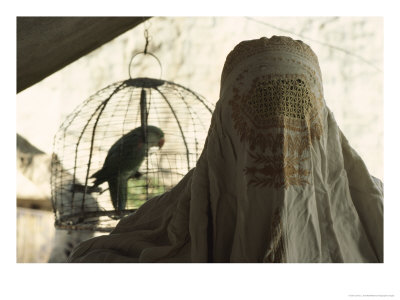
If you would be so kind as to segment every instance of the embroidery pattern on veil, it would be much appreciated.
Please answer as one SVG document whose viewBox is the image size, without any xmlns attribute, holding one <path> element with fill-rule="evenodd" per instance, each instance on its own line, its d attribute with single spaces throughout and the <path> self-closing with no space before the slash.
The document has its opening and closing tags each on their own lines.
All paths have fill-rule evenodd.
<svg viewBox="0 0 400 300">
<path fill-rule="evenodd" d="M 310 174 L 309 164 L 310 154 L 309 149 L 313 140 L 321 138 L 322 132 L 322 123 L 319 113 L 323 102 L 316 97 L 310 88 L 306 77 L 301 74 L 271 74 L 255 77 L 248 92 L 241 93 L 237 87 L 241 86 L 248 70 L 244 70 L 236 79 L 237 83 L 233 89 L 233 97 L 229 102 L 232 109 L 232 116 L 234 127 L 238 134 L 241 142 L 247 142 L 249 146 L 248 154 L 251 164 L 245 167 L 244 172 L 249 178 L 248 184 L 259 187 L 287 188 L 294 185 L 303 186 L 310 183 L 308 178 Z"/>
<path fill-rule="evenodd" d="M 270 58 L 267 59 L 274 59 L 290 61 L 292 63 L 297 64 L 308 70 L 314 77 L 318 74 L 306 63 L 304 63 L 304 60 L 311 62 L 313 65 L 318 66 L 318 58 L 311 48 L 306 44 L 301 41 L 282 36 L 273 36 L 270 38 L 261 38 L 257 40 L 248 41 L 244 41 L 238 44 L 228 55 L 223 69 L 221 81 L 224 82 L 225 80 L 237 64 L 241 61 L 245 60 L 250 57 L 267 51 L 276 51 L 280 52 L 285 51 L 296 55 L 302 59 L 287 58 L 282 57 Z"/>
</svg>

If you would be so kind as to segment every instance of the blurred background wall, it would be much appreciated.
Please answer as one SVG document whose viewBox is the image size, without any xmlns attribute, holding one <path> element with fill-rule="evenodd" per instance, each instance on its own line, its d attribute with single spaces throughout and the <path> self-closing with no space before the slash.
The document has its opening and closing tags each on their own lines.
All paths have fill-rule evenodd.
<svg viewBox="0 0 400 300">
<path fill-rule="evenodd" d="M 133 54 L 143 51 L 145 43 L 143 32 L 147 27 L 151 39 L 148 50 L 156 55 L 162 63 L 162 79 L 173 81 L 185 86 L 202 95 L 209 101 L 214 103 L 218 100 L 220 76 L 226 56 L 239 41 L 267 36 L 284 35 L 301 40 L 310 45 L 319 58 L 323 77 L 325 98 L 328 106 L 333 112 L 340 127 L 352 145 L 364 160 L 371 174 L 383 180 L 383 18 L 369 17 L 154 17 L 147 22 L 132 29 L 17 95 L 17 133 L 43 152 L 39 161 L 46 165 L 52 151 L 53 137 L 64 119 L 76 106 L 100 89 L 114 82 L 128 78 L 128 66 Z M 17 167 L 17 195 L 21 200 L 35 197 L 49 203 L 50 188 L 36 184 Z M 160 77 L 157 63 L 150 58 L 136 57 L 131 70 L 133 77 L 145 76 L 150 77 Z M 20 221 L 18 229 L 20 236 L 30 236 L 33 241 L 43 242 L 40 233 L 25 234 L 27 230 L 33 230 L 34 226 L 22 226 Z M 35 228 L 47 228 L 47 240 L 51 239 L 54 231 L 52 218 L 47 214 L 45 218 L 48 225 L 43 225 L 43 217 Z M 18 261 L 47 261 L 46 254 L 24 258 L 24 249 L 20 245 Z M 42 164 L 41 178 L 49 178 L 49 171 Z M 28 215 L 25 211 L 18 214 L 18 218 Z M 44 205 L 40 207 L 46 210 L 49 206 Z M 48 249 L 38 246 L 37 249 Z"/>
</svg>

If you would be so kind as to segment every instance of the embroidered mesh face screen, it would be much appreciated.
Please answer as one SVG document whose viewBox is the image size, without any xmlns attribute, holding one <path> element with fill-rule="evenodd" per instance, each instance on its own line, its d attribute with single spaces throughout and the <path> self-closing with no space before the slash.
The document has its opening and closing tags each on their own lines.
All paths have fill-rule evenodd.
<svg viewBox="0 0 400 300">
<path fill-rule="evenodd" d="M 311 48 L 302 42 L 286 37 L 274 37 L 245 41 L 237 45 L 227 57 L 221 76 L 220 99 L 216 104 L 204 149 L 195 167 L 170 191 L 147 202 L 134 214 L 122 219 L 111 234 L 86 241 L 74 250 L 70 262 L 242 262 L 290 263 L 337 262 L 383 262 L 383 193 L 379 182 L 372 178 L 362 160 L 346 140 L 324 100 L 321 74 L 317 58 Z"/>
<path fill-rule="evenodd" d="M 249 178 L 249 184 L 257 186 L 269 186 L 277 188 L 287 188 L 291 185 L 303 186 L 309 183 L 310 166 L 309 161 L 311 142 L 321 138 L 322 132 L 321 109 L 323 105 L 321 78 L 318 62 L 316 56 L 308 46 L 299 41 L 295 41 L 289 38 L 272 37 L 248 42 L 242 42 L 230 53 L 226 61 L 222 76 L 222 86 L 229 86 L 230 90 L 224 89 L 225 93 L 232 92 L 230 103 L 234 127 L 240 137 L 240 140 L 248 145 L 249 160 L 244 171 Z M 238 67 L 232 73 L 232 65 L 242 63 L 243 67 Z"/>
</svg>

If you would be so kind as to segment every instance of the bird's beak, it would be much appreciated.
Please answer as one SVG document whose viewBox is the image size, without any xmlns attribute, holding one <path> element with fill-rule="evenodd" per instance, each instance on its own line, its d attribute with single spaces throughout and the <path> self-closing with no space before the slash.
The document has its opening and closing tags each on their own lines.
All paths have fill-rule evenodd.
<svg viewBox="0 0 400 300">
<path fill-rule="evenodd" d="M 165 142 L 165 140 L 166 139 L 162 138 L 159 140 L 158 147 L 159 145 L 159 149 L 161 149 Z"/>
</svg>

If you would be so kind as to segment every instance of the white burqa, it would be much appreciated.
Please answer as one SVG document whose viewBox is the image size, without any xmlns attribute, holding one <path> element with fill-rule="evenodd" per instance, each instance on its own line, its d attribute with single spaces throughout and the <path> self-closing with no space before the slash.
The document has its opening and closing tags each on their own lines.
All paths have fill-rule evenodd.
<svg viewBox="0 0 400 300">
<path fill-rule="evenodd" d="M 276 262 L 299 263 L 324 262 L 383 262 L 383 191 L 381 182 L 371 176 L 361 158 L 351 147 L 338 126 L 324 99 L 321 74 L 317 58 L 313 51 L 304 43 L 290 38 L 273 36 L 274 37 L 240 42 L 227 57 L 221 77 L 220 98 L 216 105 L 204 149 L 195 169 L 191 170 L 172 190 L 147 202 L 135 213 L 121 220 L 111 235 L 93 238 L 80 244 L 71 255 L 69 262 Z"/>
</svg>

